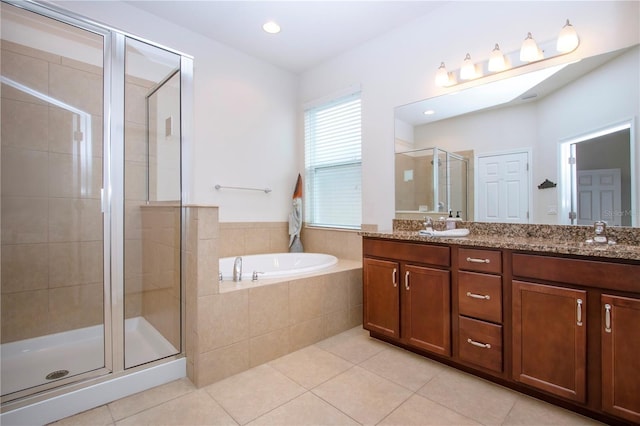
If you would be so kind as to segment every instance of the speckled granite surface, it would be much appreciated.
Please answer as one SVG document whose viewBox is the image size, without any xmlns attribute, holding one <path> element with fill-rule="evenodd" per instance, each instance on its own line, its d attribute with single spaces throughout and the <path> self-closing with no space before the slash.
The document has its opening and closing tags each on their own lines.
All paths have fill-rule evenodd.
<svg viewBox="0 0 640 426">
<path fill-rule="evenodd" d="M 459 222 L 457 228 L 469 228 L 470 234 L 466 237 L 456 238 L 420 236 L 418 230 L 424 229 L 423 222 L 419 220 L 394 220 L 393 225 L 394 229 L 386 232 L 360 232 L 362 236 L 424 242 L 440 242 L 465 246 L 494 248 L 587 256 L 640 261 L 640 228 L 607 227 L 607 236 L 617 242 L 615 245 L 603 245 L 584 242 L 593 237 L 593 227 L 587 226 L 542 225 L 518 224 L 499 224 L 472 222 Z"/>
</svg>

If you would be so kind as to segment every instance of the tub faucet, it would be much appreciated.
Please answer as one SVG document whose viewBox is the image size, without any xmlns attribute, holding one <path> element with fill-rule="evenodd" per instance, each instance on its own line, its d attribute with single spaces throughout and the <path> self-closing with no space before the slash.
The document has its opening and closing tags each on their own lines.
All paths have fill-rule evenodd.
<svg viewBox="0 0 640 426">
<path fill-rule="evenodd" d="M 237 282 L 242 280 L 242 258 L 240 257 L 236 257 L 234 261 L 233 272 L 233 282 Z"/>
</svg>

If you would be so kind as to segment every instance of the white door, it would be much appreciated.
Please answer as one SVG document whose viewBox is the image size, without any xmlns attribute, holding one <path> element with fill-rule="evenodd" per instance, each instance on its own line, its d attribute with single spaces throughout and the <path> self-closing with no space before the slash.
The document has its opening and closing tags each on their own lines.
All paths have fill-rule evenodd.
<svg viewBox="0 0 640 426">
<path fill-rule="evenodd" d="M 577 171 L 577 203 L 578 207 L 577 218 L 579 225 L 590 225 L 599 220 L 604 220 L 610 225 L 621 226 L 621 216 L 615 213 L 621 211 L 621 169 L 601 169 L 599 170 L 583 170 Z"/>
<path fill-rule="evenodd" d="M 477 220 L 483 222 L 529 223 L 529 201 L 528 152 L 523 152 L 478 157 Z"/>
</svg>

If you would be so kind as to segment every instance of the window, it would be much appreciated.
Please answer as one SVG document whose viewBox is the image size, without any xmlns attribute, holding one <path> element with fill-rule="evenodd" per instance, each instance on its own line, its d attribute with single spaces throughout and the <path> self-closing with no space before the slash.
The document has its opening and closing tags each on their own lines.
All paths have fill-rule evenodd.
<svg viewBox="0 0 640 426">
<path fill-rule="evenodd" d="M 305 110 L 305 148 L 306 190 L 305 221 L 312 226 L 359 229 L 361 225 L 361 109 L 360 92 Z"/>
</svg>

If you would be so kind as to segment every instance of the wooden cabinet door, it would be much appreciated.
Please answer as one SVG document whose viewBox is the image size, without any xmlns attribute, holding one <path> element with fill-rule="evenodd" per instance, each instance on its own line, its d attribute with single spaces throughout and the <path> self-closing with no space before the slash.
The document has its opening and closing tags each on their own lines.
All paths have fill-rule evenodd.
<svg viewBox="0 0 640 426">
<path fill-rule="evenodd" d="M 523 282 L 513 280 L 513 379 L 556 395 L 572 400 L 584 403 L 586 398 L 586 332 L 587 326 L 586 291 Z"/>
<path fill-rule="evenodd" d="M 602 321 L 601 331 L 602 353 L 602 405 L 603 411 L 639 424 L 640 422 L 640 299 L 635 299 L 606 295 L 601 295 Z"/>
<path fill-rule="evenodd" d="M 404 265 L 401 280 L 402 306 L 402 338 L 408 344 L 435 353 L 449 356 L 451 352 L 451 321 L 450 298 L 450 271 L 440 270 L 410 265 Z"/>
<path fill-rule="evenodd" d="M 363 283 L 364 329 L 399 339 L 400 335 L 400 306 L 398 282 L 400 272 L 399 263 L 389 261 L 363 258 Z"/>
</svg>

